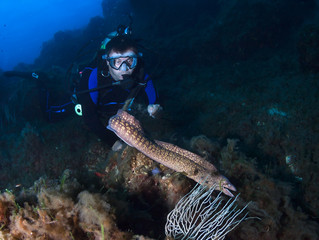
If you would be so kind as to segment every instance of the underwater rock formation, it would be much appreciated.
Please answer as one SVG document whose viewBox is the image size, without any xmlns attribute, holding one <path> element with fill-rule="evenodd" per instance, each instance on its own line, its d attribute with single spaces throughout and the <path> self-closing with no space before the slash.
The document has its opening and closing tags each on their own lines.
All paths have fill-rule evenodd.
<svg viewBox="0 0 319 240">
<path fill-rule="evenodd" d="M 166 217 L 176 204 L 192 187 L 192 181 L 183 175 L 157 163 L 135 149 L 128 146 L 120 152 L 109 151 L 107 167 L 102 180 L 105 186 L 104 193 L 90 192 L 80 184 L 65 171 L 59 182 L 42 178 L 37 181 L 32 188 L 23 190 L 20 194 L 13 194 L 9 189 L 0 195 L 0 236 L 4 239 L 31 239 L 29 236 L 48 239 L 70 239 L 74 238 L 87 240 L 98 239 L 102 236 L 102 229 L 106 238 L 111 235 L 115 239 L 126 239 L 131 240 L 133 235 L 142 239 L 151 239 L 143 236 L 147 236 L 157 239 L 165 239 L 164 229 Z M 292 196 L 293 191 L 292 187 L 269 178 L 258 170 L 253 161 L 245 156 L 236 145 L 237 140 L 228 140 L 228 144 L 220 150 L 214 148 L 206 150 L 219 151 L 214 153 L 220 161 L 222 168 L 227 169 L 227 174 L 231 176 L 241 193 L 236 202 L 239 208 L 243 208 L 250 200 L 251 204 L 246 209 L 250 212 L 250 216 L 259 217 L 261 220 L 244 221 L 226 236 L 231 240 L 252 240 L 259 239 L 263 240 L 278 239 L 317 239 L 318 225 L 314 219 L 310 219 L 300 208 L 295 208 Z M 205 138 L 201 137 L 199 143 L 206 148 L 213 145 L 204 142 Z M 102 146 L 94 146 L 94 152 L 102 152 Z M 201 147 L 196 143 L 196 147 Z"/>
<path fill-rule="evenodd" d="M 220 206 L 217 210 L 225 209 L 229 209 L 229 215 L 232 211 L 224 204 L 228 200 L 232 202 L 236 201 L 236 198 L 225 199 L 224 195 L 220 193 L 217 198 L 213 192 L 213 188 L 209 189 L 197 186 L 195 189 L 191 190 L 191 181 L 181 173 L 175 173 L 170 169 L 154 161 L 135 149 L 128 146 L 121 152 L 110 152 L 109 161 L 103 181 L 105 185 L 109 190 L 108 198 L 112 206 L 115 206 L 117 219 L 120 227 L 134 229 L 137 233 L 150 236 L 159 239 L 164 236 L 163 231 L 165 224 L 170 226 L 166 234 L 168 236 L 172 236 L 174 229 L 181 228 L 179 220 L 183 221 L 187 221 L 186 217 L 197 216 L 190 211 L 197 205 L 199 212 L 201 200 L 206 201 L 202 206 L 202 214 L 208 216 L 213 212 L 207 211 L 206 204 L 211 205 L 209 209 L 212 210 L 216 207 L 213 202 Z M 181 202 L 177 204 L 178 201 L 182 201 L 184 195 L 187 198 L 189 209 L 185 206 L 185 215 L 183 215 L 182 210 L 179 206 L 183 205 Z M 188 231 L 196 231 L 198 222 L 189 220 Z M 219 229 L 227 229 L 227 226 L 222 223 L 215 227 Z M 210 222 L 206 222 L 202 219 L 205 226 L 210 225 L 210 229 L 212 230 L 214 224 Z M 174 218 L 177 212 L 184 216 L 183 220 L 178 217 Z M 245 204 L 241 200 L 238 204 L 240 208 L 244 208 Z M 216 212 L 215 217 L 224 218 Z M 230 220 L 225 216 L 224 220 Z M 169 211 L 175 207 L 170 214 Z M 180 239 L 175 234 L 176 239 Z M 170 218 L 166 219 L 167 214 Z"/>
<path fill-rule="evenodd" d="M 156 238 L 164 237 L 163 230 L 166 223 L 166 217 L 180 199 L 192 189 L 192 181 L 180 173 L 176 173 L 172 170 L 154 161 L 135 149 L 128 146 L 120 152 L 110 152 L 103 182 L 109 193 L 108 198 L 111 205 L 115 207 L 118 223 L 121 229 L 134 229 L 134 232 Z M 227 145 L 220 149 L 212 148 L 219 160 L 223 169 L 227 169 L 227 173 L 236 183 L 241 194 L 236 203 L 239 208 L 244 208 L 248 201 L 252 201 L 247 208 L 250 216 L 260 218 L 249 221 L 244 221 L 228 234 L 227 238 L 231 240 L 252 240 L 259 239 L 263 240 L 278 239 L 277 235 L 282 239 L 291 239 L 295 235 L 297 240 L 304 238 L 315 240 L 318 225 L 315 220 L 311 220 L 299 209 L 295 209 L 292 195 L 293 189 L 280 182 L 270 179 L 259 171 L 252 160 L 245 156 L 239 149 L 237 140 L 229 139 Z M 200 136 L 200 142 L 205 148 L 211 144 L 203 142 L 204 138 Z"/>
</svg>

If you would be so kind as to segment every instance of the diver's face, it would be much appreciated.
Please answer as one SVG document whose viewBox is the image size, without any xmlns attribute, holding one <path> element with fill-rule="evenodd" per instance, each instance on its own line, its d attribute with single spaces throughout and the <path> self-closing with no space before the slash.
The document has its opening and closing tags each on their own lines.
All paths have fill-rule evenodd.
<svg viewBox="0 0 319 240">
<path fill-rule="evenodd" d="M 109 52 L 107 63 L 109 71 L 110 74 L 115 81 L 120 81 L 124 79 L 124 75 L 129 76 L 132 74 L 137 63 L 137 57 L 136 53 L 132 50 L 127 50 L 123 52 L 116 52 L 112 50 L 111 50 L 110 54 Z"/>
</svg>

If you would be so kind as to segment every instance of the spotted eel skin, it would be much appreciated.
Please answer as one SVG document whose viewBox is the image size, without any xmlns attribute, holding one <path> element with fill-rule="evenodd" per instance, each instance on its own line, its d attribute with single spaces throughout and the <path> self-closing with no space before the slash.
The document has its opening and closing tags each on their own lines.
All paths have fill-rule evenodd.
<svg viewBox="0 0 319 240">
<path fill-rule="evenodd" d="M 199 156 L 193 153 L 169 143 L 167 143 L 160 141 L 148 139 L 144 134 L 143 130 L 139 121 L 133 116 L 123 110 L 119 110 L 116 115 L 112 116 L 109 120 L 107 128 L 112 131 L 121 139 L 130 146 L 135 148 L 150 158 L 164 165 L 169 168 L 182 173 L 197 182 L 209 187 L 215 187 L 227 195 L 233 197 L 233 194 L 228 190 L 236 191 L 236 188 L 230 183 L 228 179 L 219 173 L 216 167 Z"/>
</svg>

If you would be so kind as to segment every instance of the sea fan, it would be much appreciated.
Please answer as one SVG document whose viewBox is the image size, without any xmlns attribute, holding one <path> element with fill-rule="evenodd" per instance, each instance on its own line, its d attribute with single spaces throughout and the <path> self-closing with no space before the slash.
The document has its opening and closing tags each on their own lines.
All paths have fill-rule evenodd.
<svg viewBox="0 0 319 240">
<path fill-rule="evenodd" d="M 198 183 L 191 191 L 180 200 L 172 211 L 168 214 L 165 229 L 166 235 L 175 239 L 202 240 L 221 240 L 241 222 L 245 219 L 248 213 L 241 217 L 238 216 L 246 209 L 247 205 L 243 209 L 238 209 L 234 204 L 236 201 L 238 196 L 231 198 L 222 206 L 221 192 L 214 200 L 211 196 L 215 188 L 216 187 L 208 188 Z"/>
</svg>

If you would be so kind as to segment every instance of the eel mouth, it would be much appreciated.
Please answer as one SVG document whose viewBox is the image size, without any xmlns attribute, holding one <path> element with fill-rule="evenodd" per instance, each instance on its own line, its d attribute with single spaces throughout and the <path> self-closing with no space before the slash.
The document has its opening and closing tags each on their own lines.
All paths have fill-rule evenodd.
<svg viewBox="0 0 319 240">
<path fill-rule="evenodd" d="M 222 176 L 223 178 L 223 183 L 221 187 L 222 188 L 221 191 L 225 194 L 231 197 L 235 197 L 234 196 L 230 190 L 233 191 L 237 191 L 237 190 L 233 184 L 231 184 L 229 180 L 224 176 Z"/>
<path fill-rule="evenodd" d="M 222 192 L 227 195 L 231 197 L 234 197 L 234 195 L 228 190 L 237 191 L 235 187 L 231 184 L 226 184 L 228 185 L 223 186 Z"/>
</svg>

